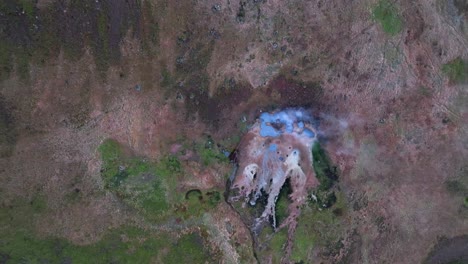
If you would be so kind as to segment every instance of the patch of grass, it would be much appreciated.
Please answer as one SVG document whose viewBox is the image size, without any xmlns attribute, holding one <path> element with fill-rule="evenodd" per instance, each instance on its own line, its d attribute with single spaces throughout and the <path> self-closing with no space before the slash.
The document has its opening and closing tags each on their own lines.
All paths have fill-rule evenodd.
<svg viewBox="0 0 468 264">
<path fill-rule="evenodd" d="M 257 248 L 256 254 L 259 260 L 264 260 L 269 259 L 273 263 L 281 263 L 281 260 L 284 255 L 284 251 L 287 241 L 287 229 L 282 229 L 278 232 L 274 232 L 270 225 L 263 228 L 258 236 L 258 243 L 266 246 Z"/>
<path fill-rule="evenodd" d="M 13 71 L 12 54 L 12 49 L 10 45 L 5 41 L 0 39 L 0 80 L 3 80 L 9 77 L 9 74 Z"/>
<path fill-rule="evenodd" d="M 314 247 L 322 247 L 323 251 L 329 254 L 333 254 L 337 253 L 336 249 L 340 246 L 339 237 L 340 237 L 343 224 L 341 216 L 346 209 L 346 204 L 344 196 L 340 191 L 336 196 L 337 202 L 329 208 L 332 210 L 325 210 L 310 205 L 304 208 L 303 211 L 298 220 L 298 224 L 295 236 L 291 258 L 293 261 L 298 262 L 302 261 L 308 264 L 311 260 L 312 254 Z"/>
<path fill-rule="evenodd" d="M 291 258 L 295 262 L 305 261 L 303 263 L 310 263 L 313 249 L 317 246 L 324 247 L 336 241 L 339 228 L 339 221 L 335 215 L 329 210 L 324 210 L 320 211 L 316 210 L 310 210 L 310 207 L 309 210 L 305 210 L 300 217 L 295 236 Z"/>
<path fill-rule="evenodd" d="M 21 80 L 23 80 L 28 81 L 30 76 L 29 72 L 30 68 L 29 62 L 30 63 L 31 56 L 32 50 L 26 48 L 20 47 L 21 48 L 17 48 L 17 50 L 15 53 L 16 70 Z"/>
<path fill-rule="evenodd" d="M 272 238 L 270 242 L 270 246 L 273 251 L 277 252 L 281 252 L 283 249 L 287 240 L 287 230 L 285 229 L 281 229 L 281 230 L 275 233 Z"/>
<path fill-rule="evenodd" d="M 204 166 L 209 166 L 215 163 L 224 163 L 229 162 L 229 158 L 223 153 L 223 149 L 215 143 L 211 137 L 207 137 L 206 141 L 204 143 L 198 144 L 196 145 L 195 149 L 200 158 L 201 161 Z"/>
<path fill-rule="evenodd" d="M 441 69 L 444 74 L 448 76 L 451 82 L 458 83 L 463 83 L 467 81 L 468 81 L 468 62 L 465 61 L 459 57 L 443 65 Z"/>
<path fill-rule="evenodd" d="M 312 147 L 313 161 L 313 165 L 316 176 L 320 183 L 318 190 L 324 191 L 329 190 L 338 179 L 338 172 L 336 166 L 332 166 L 329 158 L 325 151 L 317 141 Z"/>
<path fill-rule="evenodd" d="M 177 205 L 177 211 L 182 217 L 186 219 L 192 217 L 197 217 L 201 215 L 205 212 L 209 211 L 218 205 L 221 200 L 221 195 L 219 191 L 215 190 L 207 191 L 203 193 L 202 191 L 197 189 L 193 189 L 188 191 L 185 196 L 185 201 Z"/>
<path fill-rule="evenodd" d="M 165 250 L 173 249 L 173 245 L 169 243 L 170 239 L 166 234 L 150 234 L 146 231 L 135 227 L 125 227 L 110 231 L 102 240 L 93 244 L 82 246 L 75 245 L 63 239 L 55 238 L 39 238 L 30 232 L 22 230 L 14 230 L 7 233 L 2 231 L 2 237 L 0 245 L 0 259 L 5 257 L 7 263 L 87 263 L 91 260 L 95 263 L 150 263 L 163 256 Z"/>
<path fill-rule="evenodd" d="M 206 148 L 201 148 L 197 151 L 200 156 L 203 165 L 208 166 L 213 164 L 216 162 L 228 162 L 228 158 L 222 153 L 218 150 Z"/>
<path fill-rule="evenodd" d="M 317 234 L 312 227 L 312 223 L 306 223 L 302 220 L 298 225 L 295 236 L 293 244 L 293 249 L 291 255 L 291 260 L 295 262 L 307 261 L 309 253 L 312 251 L 316 243 L 317 238 Z"/>
<path fill-rule="evenodd" d="M 19 229 L 30 230 L 33 228 L 34 220 L 37 216 L 43 213 L 47 210 L 47 205 L 46 200 L 44 196 L 40 194 L 37 194 L 28 200 L 22 197 L 16 197 L 10 201 L 6 201 L 0 205 L 0 226 L 3 226 L 0 229 L 0 246 L 1 242 L 2 232 L 8 232 L 14 229 Z"/>
<path fill-rule="evenodd" d="M 107 139 L 97 148 L 101 156 L 102 162 L 101 174 L 105 183 L 107 187 L 113 187 L 114 183 L 119 181 L 123 177 L 119 173 L 119 169 L 120 163 L 123 157 L 123 152 L 121 147 L 119 143 L 112 139 Z"/>
<path fill-rule="evenodd" d="M 21 0 L 19 1 L 23 11 L 24 11 L 27 16 L 31 19 L 34 17 L 35 13 L 35 1 L 31 0 Z"/>
<path fill-rule="evenodd" d="M 142 10 L 142 16 L 143 24 L 145 25 L 142 29 L 141 35 L 141 39 L 143 50 L 149 55 L 155 55 L 159 42 L 159 25 L 156 20 L 157 16 L 154 13 L 152 3 L 149 1 L 143 1 L 144 8 Z"/>
<path fill-rule="evenodd" d="M 165 66 L 162 70 L 161 74 L 162 76 L 161 83 L 160 83 L 163 88 L 164 86 L 164 88 L 172 86 L 174 84 L 174 80 L 171 75 L 169 71 Z"/>
<path fill-rule="evenodd" d="M 109 44 L 109 31 L 108 27 L 109 20 L 105 11 L 101 11 L 97 18 L 97 27 L 98 39 L 95 40 L 94 47 L 94 55 L 97 68 L 100 72 L 103 75 L 108 68 L 110 64 L 111 56 L 111 52 Z"/>
<path fill-rule="evenodd" d="M 137 209 L 145 216 L 150 219 L 155 220 L 161 218 L 170 208 L 171 203 L 174 203 L 184 198 L 177 196 L 176 188 L 177 186 L 177 178 L 183 171 L 182 166 L 177 158 L 173 156 L 165 156 L 157 162 L 151 162 L 141 158 L 125 155 L 122 146 L 116 141 L 111 139 L 107 139 L 98 147 L 102 160 L 102 167 L 101 172 L 103 180 L 105 184 L 105 188 L 116 193 L 123 201 Z"/>
<path fill-rule="evenodd" d="M 447 180 L 446 182 L 445 180 L 445 185 L 448 191 L 453 194 L 468 194 L 468 188 L 461 182 L 457 180 Z"/>
<path fill-rule="evenodd" d="M 283 220 L 287 218 L 289 211 L 288 212 L 288 207 L 290 203 L 289 197 L 288 197 L 291 193 L 292 192 L 290 186 L 289 180 L 288 178 L 286 182 L 281 189 L 276 202 L 275 210 L 276 224 L 279 225 Z"/>
<path fill-rule="evenodd" d="M 205 193 L 208 198 L 208 203 L 211 207 L 215 207 L 221 200 L 222 196 L 220 192 L 216 191 L 209 191 Z"/>
<path fill-rule="evenodd" d="M 197 233 L 191 233 L 193 234 L 186 235 L 180 238 L 176 243 L 172 245 L 171 249 L 168 253 L 163 259 L 163 263 L 173 264 L 188 263 L 212 263 L 214 260 L 210 255 L 204 244 L 203 238 Z"/>
<path fill-rule="evenodd" d="M 182 172 L 182 166 L 180 162 L 177 157 L 170 155 L 162 158 L 159 162 L 157 166 L 157 170 L 160 175 L 164 177 L 167 177 L 173 174 L 174 174 Z"/>
<path fill-rule="evenodd" d="M 11 156 L 13 153 L 14 148 L 16 144 L 17 137 L 17 133 L 13 116 L 10 109 L 5 101 L 0 94 L 0 158 Z M 0 74 L 1 76 L 1 69 Z"/>
<path fill-rule="evenodd" d="M 421 86 L 419 89 L 420 93 L 424 96 L 426 97 L 430 97 L 432 94 L 430 89 L 424 86 Z"/>
<path fill-rule="evenodd" d="M 383 30 L 388 34 L 392 36 L 400 32 L 403 28 L 403 22 L 398 10 L 394 3 L 393 3 L 388 0 L 380 0 L 377 5 L 373 7 L 372 12 L 373 18 L 381 25 Z"/>
</svg>

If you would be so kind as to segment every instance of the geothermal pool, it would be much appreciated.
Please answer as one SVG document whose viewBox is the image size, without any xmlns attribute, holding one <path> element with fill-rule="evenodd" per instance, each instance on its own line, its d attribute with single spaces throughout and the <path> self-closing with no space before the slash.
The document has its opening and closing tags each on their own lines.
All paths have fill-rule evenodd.
<svg viewBox="0 0 468 264">
<path fill-rule="evenodd" d="M 317 138 L 317 133 L 312 116 L 307 110 L 300 108 L 292 108 L 270 113 L 262 113 L 256 122 L 243 137 L 237 149 L 237 157 L 238 167 L 231 184 L 231 189 L 237 194 L 231 197 L 231 201 L 242 201 L 243 205 L 255 205 L 263 193 L 268 195 L 266 206 L 261 216 L 256 219 L 255 227 L 266 221 L 272 220 L 273 228 L 277 229 L 286 226 L 290 228 L 295 225 L 297 217 L 300 213 L 300 207 L 306 201 L 308 190 L 317 187 L 319 183 L 315 176 L 311 149 Z M 280 190 L 289 178 L 291 190 L 290 203 L 288 208 L 289 214 L 279 227 L 275 216 L 275 206 Z"/>
</svg>

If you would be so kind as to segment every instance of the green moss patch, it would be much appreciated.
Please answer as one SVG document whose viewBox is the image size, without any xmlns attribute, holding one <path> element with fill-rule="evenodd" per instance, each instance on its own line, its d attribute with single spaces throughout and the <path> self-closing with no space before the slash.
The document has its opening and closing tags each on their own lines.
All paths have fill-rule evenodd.
<svg viewBox="0 0 468 264">
<path fill-rule="evenodd" d="M 0 263 L 91 263 L 139 263 L 213 263 L 218 262 L 212 255 L 205 241 L 199 233 L 186 234 L 179 238 L 167 232 L 156 232 L 132 226 L 125 226 L 110 230 L 97 242 L 87 245 L 76 245 L 62 238 L 54 237 L 39 237 L 35 232 L 35 227 L 36 220 L 49 210 L 44 196 L 38 194 L 29 199 L 17 197 L 13 199 L 6 199 L 3 195 L 0 207 Z"/>
<path fill-rule="evenodd" d="M 338 214 L 335 212 L 340 211 L 342 212 L 346 210 L 346 206 L 344 196 L 340 193 L 337 197 L 337 202 L 329 210 L 322 209 L 308 205 L 304 209 L 298 220 L 298 225 L 296 230 L 291 258 L 295 262 L 301 262 L 308 263 L 313 260 L 312 257 L 312 253 L 315 247 L 320 247 L 322 254 L 335 255 L 339 253 L 340 245 L 343 246 L 340 242 L 341 232 L 344 226 L 342 215 L 342 213 Z"/>
<path fill-rule="evenodd" d="M 195 146 L 195 150 L 198 155 L 199 155 L 201 163 L 205 166 L 209 166 L 215 163 L 225 163 L 229 162 L 229 160 L 227 156 L 222 151 L 226 151 L 221 145 L 217 144 L 215 144 L 214 140 L 209 136 L 207 136 L 205 141 L 200 143 Z"/>
<path fill-rule="evenodd" d="M 290 186 L 289 179 L 287 179 L 285 183 L 281 189 L 276 202 L 275 210 L 276 224 L 279 225 L 285 219 L 286 219 L 289 214 L 289 212 L 288 208 L 290 204 L 290 200 L 288 196 L 292 193 L 291 187 Z"/>
<path fill-rule="evenodd" d="M 75 245 L 63 239 L 55 238 L 39 238 L 29 232 L 18 230 L 12 231 L 7 233 L 3 232 L 0 241 L 0 259 L 7 263 L 88 263 L 92 260 L 93 263 L 156 263 L 163 259 L 163 263 L 201 263 L 213 261 L 209 251 L 206 248 L 200 235 L 194 233 L 183 236 L 179 240 L 174 240 L 167 234 L 161 233 L 157 234 L 135 227 L 124 227 L 111 231 L 98 242 L 93 244 L 82 246 Z"/>
<path fill-rule="evenodd" d="M 191 233 L 193 234 L 186 235 L 180 238 L 176 243 L 172 244 L 171 251 L 163 258 L 163 263 L 172 263 L 176 264 L 185 263 L 213 263 L 214 259 L 213 259 L 204 243 L 203 238 L 197 233 Z"/>
<path fill-rule="evenodd" d="M 373 17 L 381 26 L 384 32 L 392 36 L 400 32 L 403 28 L 403 22 L 398 10 L 394 3 L 387 0 L 380 0 L 377 5 L 373 7 L 372 12 Z"/>
<path fill-rule="evenodd" d="M 175 191 L 177 184 L 177 179 L 182 173 L 182 166 L 177 158 L 173 156 L 167 156 L 156 162 L 149 161 L 143 158 L 137 157 L 133 157 L 124 153 L 122 146 L 117 141 L 110 139 L 106 139 L 98 148 L 99 153 L 101 154 L 102 162 L 101 174 L 103 179 L 105 188 L 116 193 L 123 201 L 139 210 L 146 216 L 153 219 L 163 216 L 170 208 L 170 204 L 175 202 L 181 199 Z"/>
<path fill-rule="evenodd" d="M 285 248 L 287 241 L 287 230 L 283 229 L 275 233 L 271 227 L 267 227 L 262 229 L 262 230 L 258 237 L 258 243 L 262 246 L 257 248 L 256 253 L 260 263 L 264 262 L 261 260 L 269 260 L 273 263 L 281 263 L 284 253 Z"/>
<path fill-rule="evenodd" d="M 186 192 L 185 200 L 177 205 L 177 209 L 176 211 L 178 215 L 185 219 L 192 217 L 196 217 L 201 216 L 204 212 L 208 212 L 217 206 L 221 202 L 222 196 L 220 192 L 216 190 L 202 191 L 198 189 L 193 189 Z"/>
<path fill-rule="evenodd" d="M 328 156 L 325 151 L 317 141 L 312 148 L 313 161 L 313 165 L 316 176 L 320 183 L 319 190 L 325 191 L 330 189 L 338 179 L 338 172 L 337 167 L 332 165 L 330 160 Z"/>
<path fill-rule="evenodd" d="M 449 77 L 450 81 L 454 83 L 464 83 L 468 81 L 468 62 L 465 61 L 459 57 L 447 63 L 442 66 L 442 72 Z"/>
</svg>

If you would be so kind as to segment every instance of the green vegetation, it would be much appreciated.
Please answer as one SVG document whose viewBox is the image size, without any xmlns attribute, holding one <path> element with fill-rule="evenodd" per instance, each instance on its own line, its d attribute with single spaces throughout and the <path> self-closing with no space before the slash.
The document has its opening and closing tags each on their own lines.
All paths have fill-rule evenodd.
<svg viewBox="0 0 468 264">
<path fill-rule="evenodd" d="M 15 128 L 14 123 L 13 117 L 9 109 L 1 96 L 0 97 L 0 158 L 7 157 L 11 155 L 14 149 L 16 143 L 17 133 Z"/>
<path fill-rule="evenodd" d="M 273 251 L 274 252 L 282 253 L 286 242 L 287 242 L 287 230 L 285 229 L 283 229 L 274 234 L 274 235 L 271 239 L 270 243 L 270 247 Z"/>
<path fill-rule="evenodd" d="M 299 219 L 297 229 L 296 231 L 291 259 L 296 262 L 304 261 L 306 264 L 311 260 L 312 252 L 315 246 L 323 247 L 325 252 L 329 252 L 331 254 L 336 251 L 336 247 L 338 246 L 342 228 L 343 225 L 342 220 L 335 212 L 339 210 L 345 210 L 345 203 L 344 196 L 340 193 L 337 197 L 337 202 L 330 208 L 334 210 L 324 210 L 311 207 L 305 207 Z"/>
<path fill-rule="evenodd" d="M 442 72 L 448 76 L 451 82 L 458 83 L 463 83 L 467 81 L 468 81 L 468 62 L 464 61 L 459 57 L 450 62 L 443 65 L 442 68 Z"/>
<path fill-rule="evenodd" d="M 101 156 L 102 161 L 102 165 L 101 174 L 105 182 L 117 182 L 114 178 L 119 172 L 119 163 L 123 155 L 121 147 L 118 142 L 112 139 L 107 139 L 97 148 Z"/>
<path fill-rule="evenodd" d="M 196 151 L 200 158 L 203 165 L 208 166 L 209 166 L 215 163 L 224 162 L 228 162 L 229 160 L 227 156 L 222 152 L 222 148 L 216 144 L 210 136 L 209 135 L 204 143 L 205 144 L 198 144 L 196 147 Z"/>
<path fill-rule="evenodd" d="M 445 185 L 448 191 L 453 194 L 462 194 L 460 195 L 468 194 L 468 189 L 463 183 L 458 180 L 447 180 L 446 182 L 445 180 Z"/>
<path fill-rule="evenodd" d="M 284 255 L 284 251 L 287 241 L 288 238 L 287 233 L 287 229 L 283 229 L 275 233 L 272 233 L 272 235 L 269 242 L 269 246 L 266 249 L 266 253 L 267 253 L 271 254 L 273 263 L 281 263 L 282 258 Z M 266 230 L 270 230 L 270 228 L 265 228 Z"/>
<path fill-rule="evenodd" d="M 199 235 L 195 233 L 183 236 L 175 242 L 171 241 L 171 237 L 166 234 L 153 234 L 143 229 L 132 227 L 125 227 L 113 230 L 102 238 L 99 242 L 84 246 L 75 245 L 63 239 L 55 238 L 39 238 L 27 231 L 21 230 L 2 231 L 2 239 L 0 245 L 0 261 L 4 261 L 7 263 L 89 263 L 90 259 L 94 263 L 154 263 L 159 259 L 163 259 L 163 263 L 203 263 L 211 260 L 210 253 L 205 249 L 203 241 Z"/>
<path fill-rule="evenodd" d="M 175 191 L 177 182 L 177 178 L 182 172 L 182 167 L 178 159 L 172 156 L 166 156 L 156 163 L 140 158 L 130 157 L 124 154 L 122 147 L 115 140 L 107 139 L 97 148 L 102 157 L 102 166 L 101 173 L 106 189 L 113 191 L 128 204 L 138 209 L 147 217 L 154 219 L 161 217 L 169 208 L 170 203 L 176 202 L 181 197 L 174 197 L 178 194 Z"/>
<path fill-rule="evenodd" d="M 197 189 L 193 189 L 188 191 L 185 196 L 185 201 L 178 205 L 177 211 L 182 217 L 186 219 L 195 216 L 195 217 L 199 216 L 217 206 L 221 200 L 221 196 L 220 192 L 215 190 L 203 192 Z"/>
<path fill-rule="evenodd" d="M 319 190 L 325 191 L 330 189 L 338 178 L 338 172 L 336 166 L 332 166 L 330 161 L 325 151 L 317 141 L 312 147 L 313 161 L 313 165 L 316 176 L 320 183 Z"/>
<path fill-rule="evenodd" d="M 314 170 L 320 183 L 319 187 L 308 196 L 309 202 L 304 208 L 298 220 L 298 225 L 296 230 L 291 258 L 295 262 L 300 262 L 307 263 L 311 261 L 312 252 L 315 247 L 322 247 L 324 252 L 331 255 L 339 253 L 339 248 L 343 246 L 339 240 L 342 223 L 341 217 L 346 211 L 346 202 L 344 196 L 334 184 L 338 179 L 337 167 L 333 166 L 325 151 L 319 143 L 315 143 L 312 149 Z"/>
<path fill-rule="evenodd" d="M 12 71 L 13 67 L 11 59 L 11 47 L 4 41 L 0 40 L 0 80 L 6 79 Z"/>
<path fill-rule="evenodd" d="M 40 237 L 35 234 L 36 220 L 49 212 L 45 197 L 38 193 L 29 199 L 18 197 L 7 198 L 4 194 L 0 193 L 2 201 L 0 205 L 0 263 L 89 263 L 91 259 L 93 263 L 153 263 L 157 262 L 166 263 L 213 263 L 217 262 L 205 245 L 205 241 L 199 233 L 186 234 L 176 240 L 173 234 L 157 232 L 136 227 L 126 226 L 107 231 L 98 242 L 82 246 L 73 244 L 63 238 L 51 237 Z M 108 142 L 101 149 L 107 158 L 112 159 L 116 157 L 115 152 L 119 152 L 115 142 Z M 214 201 L 220 197 L 213 192 L 206 192 L 207 201 Z M 142 164 L 134 170 L 146 170 Z M 130 172 L 127 180 L 134 180 L 131 176 L 133 172 Z M 136 201 L 141 198 L 133 196 Z M 126 182 L 121 186 L 128 186 Z"/>
<path fill-rule="evenodd" d="M 203 243 L 203 239 L 200 235 L 196 233 L 192 233 L 181 238 L 176 243 L 172 245 L 172 249 L 163 259 L 163 263 L 172 263 L 176 264 L 185 263 L 213 263 L 214 259 L 212 259 L 208 252 Z"/>
<path fill-rule="evenodd" d="M 468 208 L 468 188 L 464 183 L 462 179 L 451 179 L 453 180 L 449 180 L 445 181 L 445 185 L 448 192 L 459 197 L 461 196 L 463 200 L 463 206 L 467 208 Z"/>
<path fill-rule="evenodd" d="M 309 195 L 309 202 L 316 204 L 318 208 L 330 208 L 336 201 L 336 197 L 335 193 L 332 189 L 335 183 L 338 179 L 338 174 L 336 166 L 332 166 L 331 162 L 327 155 L 325 151 L 317 141 L 313 146 L 312 150 L 313 158 L 313 165 L 316 176 L 320 183 L 319 187 L 315 190 Z"/>
<path fill-rule="evenodd" d="M 63 239 L 53 238 L 49 238 L 41 239 L 25 231 L 17 231 L 2 237 L 2 243 L 0 246 L 0 256 L 6 257 L 8 263 L 62 263 L 66 262 L 77 263 L 88 263 L 92 259 L 94 263 L 150 263 L 152 259 L 160 254 L 165 245 L 166 241 L 160 235 L 158 239 L 150 237 L 141 230 L 133 228 L 115 230 L 105 237 L 98 243 L 86 246 L 76 246 Z M 126 236 L 126 242 L 123 241 L 122 235 Z"/>
<path fill-rule="evenodd" d="M 264 259 L 268 259 L 272 258 L 270 262 L 275 263 L 281 263 L 281 260 L 284 255 L 284 251 L 287 241 L 287 229 L 282 229 L 277 232 L 274 232 L 271 226 L 268 226 L 263 228 L 258 236 L 258 243 L 266 246 L 257 249 L 256 254 L 260 260 Z"/>
<path fill-rule="evenodd" d="M 374 19 L 381 25 L 384 31 L 390 35 L 395 35 L 401 31 L 403 27 L 403 22 L 397 8 L 394 3 L 387 0 L 380 0 L 377 4 L 372 10 L 372 14 Z"/>
<path fill-rule="evenodd" d="M 430 89 L 424 86 L 421 86 L 419 89 L 420 93 L 424 96 L 426 97 L 430 97 L 431 95 L 432 94 Z"/>
<path fill-rule="evenodd" d="M 281 189 L 276 202 L 275 210 L 276 224 L 279 225 L 283 220 L 287 218 L 289 211 L 288 212 L 288 207 L 290 203 L 289 197 L 288 197 L 291 193 L 291 189 L 290 187 L 289 180 L 286 182 Z"/>
<path fill-rule="evenodd" d="M 162 70 L 161 74 L 162 76 L 161 83 L 160 83 L 162 87 L 167 88 L 173 85 L 174 83 L 174 81 L 169 71 L 165 66 Z"/>
<path fill-rule="evenodd" d="M 33 0 L 21 0 L 19 1 L 22 9 L 25 13 L 31 20 L 35 14 L 35 5 Z"/>
<path fill-rule="evenodd" d="M 109 23 L 107 15 L 105 9 L 98 14 L 97 20 L 97 29 L 98 37 L 95 41 L 94 46 L 94 55 L 97 68 L 102 75 L 110 65 L 111 53 L 109 42 L 109 27 L 108 23 Z"/>
</svg>

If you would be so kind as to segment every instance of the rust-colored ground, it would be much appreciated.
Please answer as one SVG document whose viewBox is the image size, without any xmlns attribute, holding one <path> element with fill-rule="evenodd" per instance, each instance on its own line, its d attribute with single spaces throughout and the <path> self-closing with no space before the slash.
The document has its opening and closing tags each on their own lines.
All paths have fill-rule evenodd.
<svg viewBox="0 0 468 264">
<path fill-rule="evenodd" d="M 98 146 L 107 138 L 116 139 L 132 155 L 157 160 L 170 153 L 174 144 L 191 144 L 207 135 L 232 150 L 248 124 L 252 124 L 261 112 L 289 106 L 307 107 L 320 122 L 321 143 L 340 172 L 339 188 L 343 192 L 347 210 L 339 219 L 344 224 L 337 239 L 343 244 L 336 253 L 324 255 L 325 247 L 312 246 L 303 263 L 419 263 L 431 259 L 430 254 L 440 240 L 468 234 L 468 87 L 466 81 L 454 81 L 441 69 L 456 58 L 468 61 L 468 7 L 461 1 L 394 1 L 404 27 L 396 35 L 387 34 L 371 14 L 377 1 L 135 1 L 134 11 L 122 12 L 129 7 L 116 5 L 105 22 L 92 21 L 89 34 L 68 36 L 61 30 L 57 38 L 65 38 L 64 43 L 80 42 L 81 49 L 74 58 L 67 50 L 77 48 L 57 44 L 43 62 L 33 60 L 37 50 L 28 51 L 26 78 L 19 67 L 21 50 L 34 42 L 34 33 L 25 39 L 14 37 L 22 25 L 33 26 L 21 13 L 1 13 L 1 18 L 16 22 L 4 25 L 10 41 L 19 47 L 8 60 L 13 64 L 0 83 L 0 193 L 2 208 L 11 208 L 18 197 L 30 200 L 39 195 L 45 197 L 47 210 L 30 220 L 38 237 L 62 237 L 77 245 L 88 245 L 100 240 L 109 229 L 135 224 L 151 230 L 168 230 L 177 234 L 209 225 L 206 236 L 225 263 L 276 262 L 274 257 L 254 257 L 254 245 L 252 235 L 238 213 L 224 201 L 198 220 L 156 224 L 148 222 L 123 205 L 117 196 L 104 188 Z M 203 165 L 199 159 L 188 156 L 181 161 L 186 173 L 177 185 L 181 195 L 190 188 L 224 190 L 231 166 L 227 163 Z M 41 15 L 44 27 L 48 12 L 65 12 L 67 1 L 38 1 L 35 12 Z M 62 23 L 78 30 L 82 27 L 72 23 L 73 17 L 64 15 Z M 444 263 L 454 257 L 441 253 L 431 257 Z M 73 193 L 79 193 L 79 200 L 64 199 Z M 104 23 L 104 34 L 92 27 Z M 113 23 L 120 23 L 126 32 L 119 32 Z M 119 14 L 129 19 L 114 21 Z M 468 75 L 466 65 L 461 74 Z"/>
</svg>

